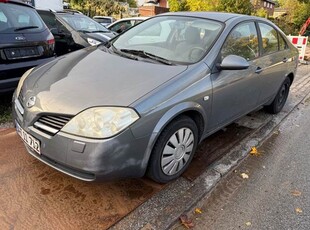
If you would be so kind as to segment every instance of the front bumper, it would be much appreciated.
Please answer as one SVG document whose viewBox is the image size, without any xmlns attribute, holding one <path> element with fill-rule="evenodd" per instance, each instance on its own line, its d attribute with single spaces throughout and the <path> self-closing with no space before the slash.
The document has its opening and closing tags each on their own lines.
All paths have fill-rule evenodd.
<svg viewBox="0 0 310 230">
<path fill-rule="evenodd" d="M 26 110 L 23 117 L 21 117 L 15 105 L 15 94 L 13 97 L 13 116 L 16 122 L 28 133 L 40 141 L 41 149 L 41 154 L 38 154 L 25 144 L 28 152 L 33 156 L 50 166 L 64 173 L 76 178 L 86 181 L 105 180 L 105 181 L 131 177 L 137 178 L 143 176 L 145 172 L 145 167 L 143 163 L 148 142 L 151 137 L 145 137 L 137 139 L 133 135 L 130 129 L 127 129 L 118 135 L 108 139 L 92 139 L 74 136 L 60 131 L 53 136 L 50 136 L 32 126 L 36 119 L 32 116 L 28 115 Z M 31 121 L 26 119 L 31 116 Z M 35 115 L 40 117 L 40 114 Z"/>
</svg>

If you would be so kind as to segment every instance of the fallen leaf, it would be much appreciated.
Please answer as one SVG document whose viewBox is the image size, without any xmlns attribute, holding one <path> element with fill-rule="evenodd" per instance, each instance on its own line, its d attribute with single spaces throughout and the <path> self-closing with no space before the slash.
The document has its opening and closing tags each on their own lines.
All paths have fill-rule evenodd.
<svg viewBox="0 0 310 230">
<path fill-rule="evenodd" d="M 195 211 L 196 214 L 202 214 L 202 210 L 200 208 L 196 208 Z"/>
<path fill-rule="evenodd" d="M 257 149 L 256 147 L 251 147 L 251 149 L 250 154 L 255 156 L 259 156 L 260 154 Z"/>
<path fill-rule="evenodd" d="M 301 191 L 295 190 L 290 193 L 294 196 L 299 196 L 303 193 L 299 192 Z"/>
<path fill-rule="evenodd" d="M 248 179 L 249 177 L 249 175 L 245 173 L 242 173 L 241 176 L 243 179 Z"/>
<path fill-rule="evenodd" d="M 188 229 L 193 228 L 195 226 L 191 219 L 187 217 L 189 216 L 186 215 L 184 214 L 180 216 L 180 220 L 182 225 L 183 225 Z"/>
<path fill-rule="evenodd" d="M 246 226 L 251 226 L 251 222 L 246 222 Z"/>
<path fill-rule="evenodd" d="M 302 213 L 303 212 L 302 209 L 298 208 L 297 208 L 294 210 L 298 213 Z"/>
<path fill-rule="evenodd" d="M 280 131 L 278 130 L 273 132 L 275 135 L 279 135 Z"/>
</svg>

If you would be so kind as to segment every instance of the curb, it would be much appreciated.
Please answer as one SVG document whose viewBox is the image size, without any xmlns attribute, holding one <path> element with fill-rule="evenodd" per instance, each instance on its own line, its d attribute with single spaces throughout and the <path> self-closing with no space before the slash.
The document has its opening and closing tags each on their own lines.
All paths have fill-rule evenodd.
<svg viewBox="0 0 310 230">
<path fill-rule="evenodd" d="M 178 220 L 181 215 L 193 209 L 202 198 L 208 197 L 219 181 L 240 164 L 249 154 L 251 147 L 259 147 L 273 132 L 279 125 L 310 93 L 310 72 L 298 80 L 291 86 L 291 93 L 292 101 L 286 105 L 285 110 L 276 115 L 273 115 L 271 119 L 249 136 L 244 139 L 238 144 L 233 147 L 225 156 L 213 164 L 195 180 L 191 182 L 182 177 L 171 183 L 164 189 L 144 203 L 109 229 L 141 229 L 145 230 L 156 229 L 170 229 Z"/>
</svg>

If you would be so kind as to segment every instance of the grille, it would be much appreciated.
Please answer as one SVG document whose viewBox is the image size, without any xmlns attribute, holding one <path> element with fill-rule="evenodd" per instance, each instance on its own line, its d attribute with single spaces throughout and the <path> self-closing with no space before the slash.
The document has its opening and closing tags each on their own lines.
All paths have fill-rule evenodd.
<svg viewBox="0 0 310 230">
<path fill-rule="evenodd" d="M 23 106 L 24 98 L 24 96 L 23 87 L 20 91 L 19 96 L 18 94 L 18 99 L 22 106 Z"/>
<path fill-rule="evenodd" d="M 54 135 L 58 132 L 71 120 L 72 116 L 57 116 L 49 115 L 45 115 L 41 117 L 34 123 L 34 127 L 45 133 L 50 135 Z"/>
</svg>

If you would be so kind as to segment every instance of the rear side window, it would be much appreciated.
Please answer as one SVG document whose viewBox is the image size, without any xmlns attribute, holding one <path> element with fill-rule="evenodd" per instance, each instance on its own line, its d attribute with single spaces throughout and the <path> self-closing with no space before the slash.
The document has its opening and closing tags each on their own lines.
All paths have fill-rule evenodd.
<svg viewBox="0 0 310 230">
<path fill-rule="evenodd" d="M 259 23 L 259 27 L 261 32 L 262 40 L 263 54 L 269 54 L 278 51 L 278 46 L 279 48 L 278 41 L 278 34 L 276 30 L 271 26 L 268 25 L 264 23 Z"/>
<path fill-rule="evenodd" d="M 0 33 L 12 33 L 17 32 L 15 33 L 26 32 L 38 32 L 36 31 L 41 30 L 45 27 L 40 17 L 35 10 L 29 7 L 6 3 L 0 3 Z"/>
<path fill-rule="evenodd" d="M 280 50 L 284 50 L 288 48 L 287 44 L 283 37 L 279 34 L 278 33 L 279 39 L 279 48 Z"/>
<path fill-rule="evenodd" d="M 238 25 L 231 31 L 226 40 L 223 46 L 221 53 L 222 59 L 227 56 L 230 55 L 237 55 L 242 57 L 246 59 L 247 60 L 252 60 L 258 57 L 259 55 L 259 51 L 257 31 L 254 22 L 246 22 Z"/>
</svg>

